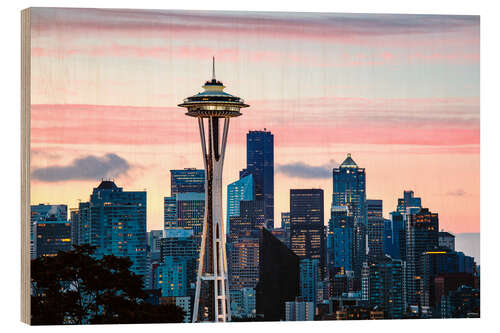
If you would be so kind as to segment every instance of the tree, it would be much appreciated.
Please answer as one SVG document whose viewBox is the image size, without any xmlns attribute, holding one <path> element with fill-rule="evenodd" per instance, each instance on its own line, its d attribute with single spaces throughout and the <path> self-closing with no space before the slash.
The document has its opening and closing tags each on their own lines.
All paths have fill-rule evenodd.
<svg viewBox="0 0 500 333">
<path fill-rule="evenodd" d="M 88 245 L 74 246 L 73 250 L 66 252 L 59 252 L 56 256 L 48 257 L 39 257 L 31 262 L 31 324 L 36 325 L 125 323 L 153 323 L 182 322 L 185 312 L 178 307 L 170 304 L 162 305 L 154 305 L 146 302 L 147 294 L 142 288 L 142 278 L 129 270 L 132 264 L 129 258 L 110 255 L 99 258 L 93 256 L 96 248 Z"/>
</svg>

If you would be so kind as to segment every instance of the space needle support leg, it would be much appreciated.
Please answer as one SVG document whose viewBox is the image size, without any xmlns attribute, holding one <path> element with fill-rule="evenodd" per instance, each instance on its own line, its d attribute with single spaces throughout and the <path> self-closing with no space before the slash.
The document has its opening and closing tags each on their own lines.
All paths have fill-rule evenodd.
<svg viewBox="0 0 500 333">
<path fill-rule="evenodd" d="M 208 210 L 205 204 L 204 220 L 202 238 L 200 248 L 200 254 L 199 258 L 197 278 L 196 282 L 195 299 L 193 309 L 192 323 L 198 322 L 198 316 L 200 296 L 201 284 L 201 278 L 202 278 L 204 262 L 207 230 L 206 231 L 207 223 L 206 224 Z M 205 132 L 204 127 L 203 118 L 199 117 L 198 120 L 201 139 L 202 151 L 203 156 L 203 160 L 205 167 L 205 178 L 206 180 L 207 164 L 206 144 L 205 137 Z M 205 185 L 205 193 L 207 193 L 206 183 Z"/>
<path fill-rule="evenodd" d="M 219 267 L 222 277 L 222 286 L 221 290 L 222 296 L 222 307 L 224 315 L 224 320 L 231 321 L 230 298 L 228 280 L 227 256 L 226 251 L 226 244 L 225 229 L 222 224 L 222 217 L 221 215 L 220 234 L 220 246 Z M 221 167 L 222 168 L 224 160 L 229 126 L 229 122 L 230 118 L 224 118 L 224 126 L 222 138 L 220 157 Z"/>
</svg>

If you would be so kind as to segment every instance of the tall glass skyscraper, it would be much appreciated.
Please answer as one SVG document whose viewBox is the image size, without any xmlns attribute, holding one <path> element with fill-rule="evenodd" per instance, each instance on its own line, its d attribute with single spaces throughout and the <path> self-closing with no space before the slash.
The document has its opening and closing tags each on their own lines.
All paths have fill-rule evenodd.
<svg viewBox="0 0 500 333">
<path fill-rule="evenodd" d="M 369 302 L 370 306 L 375 306 L 384 311 L 384 317 L 387 319 L 395 319 L 402 318 L 405 310 L 404 301 L 404 262 L 400 260 L 394 260 L 386 256 L 370 257 L 368 261 L 364 266 L 363 271 L 363 290 L 365 293 L 365 299 Z"/>
<path fill-rule="evenodd" d="M 170 197 L 164 197 L 164 229 L 177 228 L 192 229 L 196 237 L 199 237 L 203 231 L 203 224 L 205 205 L 205 193 L 189 192 L 182 193 L 182 192 Z"/>
<path fill-rule="evenodd" d="M 285 319 L 285 303 L 288 301 L 294 301 L 299 294 L 300 290 L 299 282 L 300 274 L 299 257 L 275 237 L 266 229 L 262 227 L 259 242 L 259 281 L 256 287 L 256 312 L 258 317 L 262 318 L 266 321 L 277 321 Z"/>
<path fill-rule="evenodd" d="M 80 227 L 80 244 L 88 243 L 97 247 L 96 256 L 112 255 L 128 257 L 132 260 L 131 271 L 143 277 L 146 273 L 146 264 L 147 258 L 146 254 L 147 244 L 146 221 L 146 191 L 123 191 L 123 188 L 117 187 L 113 181 L 103 180 L 98 187 L 93 189 L 89 203 L 80 203 L 79 219 Z"/>
<path fill-rule="evenodd" d="M 367 225 L 368 251 L 371 256 L 382 256 L 384 253 L 384 234 L 385 222 L 383 216 L 383 204 L 382 200 L 366 200 L 367 216 Z"/>
<path fill-rule="evenodd" d="M 322 189 L 290 189 L 290 245 L 292 250 L 302 259 L 318 259 L 321 267 L 323 273 L 326 265 L 325 254 L 325 237 L 324 214 L 324 193 Z"/>
<path fill-rule="evenodd" d="M 240 201 L 249 201 L 254 200 L 254 186 L 253 175 L 251 174 L 232 183 L 227 186 L 227 210 L 226 229 L 226 233 L 229 234 L 230 228 L 230 218 L 240 216 Z"/>
<path fill-rule="evenodd" d="M 422 281 L 424 272 L 422 258 L 423 252 L 435 249 L 438 245 L 438 241 L 439 223 L 438 214 L 430 212 L 428 208 L 423 208 L 415 213 L 407 215 L 406 251 L 407 267 L 407 299 L 409 305 L 418 305 L 420 301 L 419 292 L 419 288 Z"/>
<path fill-rule="evenodd" d="M 340 272 L 342 274 L 347 271 L 353 271 L 353 256 L 354 220 L 353 216 L 349 214 L 348 207 L 344 206 L 337 206 L 331 208 L 331 217 L 328 226 L 328 244 L 327 248 L 328 264 L 328 268 L 332 276 Z"/>
<path fill-rule="evenodd" d="M 185 168 L 187 169 L 175 170 L 170 170 L 171 174 L 171 196 L 175 195 L 179 193 L 194 192 L 201 193 L 205 193 L 205 171 L 203 170 L 192 168 Z"/>
<path fill-rule="evenodd" d="M 359 167 L 352 158 L 350 153 L 339 167 L 333 169 L 333 184 L 332 207 L 337 206 L 347 206 L 354 219 L 354 250 L 353 257 L 354 259 L 353 266 L 356 278 L 360 278 L 361 267 L 366 255 L 366 227 L 367 223 L 366 208 L 366 178 L 365 169 Z"/>
<path fill-rule="evenodd" d="M 300 259 L 300 295 L 304 301 L 314 303 L 313 307 L 315 308 L 317 304 L 317 298 L 319 279 L 319 273 L 320 269 L 319 264 L 319 260 L 315 259 Z"/>
<path fill-rule="evenodd" d="M 255 186 L 255 200 L 264 200 L 265 226 L 271 229 L 274 227 L 274 135 L 269 131 L 250 131 L 247 135 L 247 167 L 240 172 L 240 179 L 252 173 Z"/>
</svg>

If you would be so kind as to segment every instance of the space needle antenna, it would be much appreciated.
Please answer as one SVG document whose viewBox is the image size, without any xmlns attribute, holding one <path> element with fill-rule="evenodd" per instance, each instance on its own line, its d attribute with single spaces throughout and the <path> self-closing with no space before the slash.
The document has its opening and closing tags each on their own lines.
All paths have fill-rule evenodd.
<svg viewBox="0 0 500 333">
<path fill-rule="evenodd" d="M 213 67 L 212 76 L 212 80 L 215 80 L 216 79 L 215 74 L 215 58 L 213 55 Z"/>
</svg>

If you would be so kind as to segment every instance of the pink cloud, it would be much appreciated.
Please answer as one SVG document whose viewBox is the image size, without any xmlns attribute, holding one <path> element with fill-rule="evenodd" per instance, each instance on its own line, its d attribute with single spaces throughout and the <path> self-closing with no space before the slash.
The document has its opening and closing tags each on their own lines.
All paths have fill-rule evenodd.
<svg viewBox="0 0 500 333">
<path fill-rule="evenodd" d="M 32 142 L 37 143 L 102 144 L 119 144 L 142 145 L 169 144 L 181 142 L 198 142 L 199 138 L 195 122 L 184 115 L 184 110 L 174 107 L 161 108 L 155 107 L 104 106 L 92 105 L 32 105 Z M 403 118 L 398 126 L 394 126 L 389 117 L 375 121 L 370 118 L 354 118 L 341 122 L 330 121 L 325 117 L 304 121 L 293 122 L 293 130 L 290 130 L 291 122 L 283 123 L 269 116 L 263 123 L 262 113 L 267 111 L 254 108 L 246 112 L 242 118 L 238 118 L 232 122 L 231 139 L 235 143 L 243 143 L 247 130 L 266 127 L 275 133 L 276 143 L 283 146 L 327 145 L 340 143 L 363 144 L 386 144 L 442 146 L 473 145 L 479 144 L 480 134 L 478 126 L 470 126 L 458 123 L 437 121 L 432 125 L 432 119 L 427 120 L 427 126 L 411 122 L 411 118 Z"/>
</svg>

